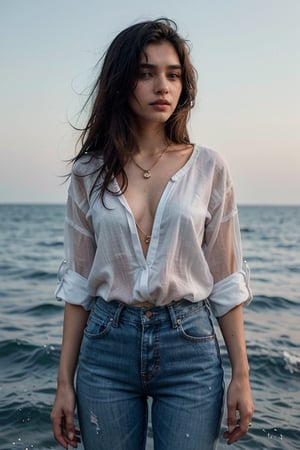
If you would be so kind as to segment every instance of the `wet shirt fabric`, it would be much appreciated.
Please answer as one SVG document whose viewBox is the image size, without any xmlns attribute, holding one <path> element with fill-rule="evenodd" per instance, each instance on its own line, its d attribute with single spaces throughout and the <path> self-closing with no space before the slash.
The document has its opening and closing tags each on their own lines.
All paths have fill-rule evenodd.
<svg viewBox="0 0 300 450">
<path fill-rule="evenodd" d="M 252 297 L 249 285 L 249 271 L 243 260 L 237 207 L 232 182 L 227 165 L 221 157 L 214 151 L 195 145 L 190 159 L 167 183 L 157 207 L 147 257 L 144 256 L 134 218 L 124 195 L 117 196 L 107 192 L 104 197 L 105 207 L 100 198 L 96 178 L 101 161 L 88 155 L 81 157 L 73 166 L 66 209 L 65 230 L 65 259 L 59 270 L 56 297 L 72 304 L 81 305 L 88 310 L 93 307 L 96 297 L 100 296 L 107 301 L 117 300 L 129 305 L 146 301 L 161 306 L 184 298 L 194 303 L 207 298 L 216 317 L 223 315 L 237 305 L 250 303 Z M 119 192 L 118 183 L 114 180 L 109 188 L 114 192 Z"/>
</svg>

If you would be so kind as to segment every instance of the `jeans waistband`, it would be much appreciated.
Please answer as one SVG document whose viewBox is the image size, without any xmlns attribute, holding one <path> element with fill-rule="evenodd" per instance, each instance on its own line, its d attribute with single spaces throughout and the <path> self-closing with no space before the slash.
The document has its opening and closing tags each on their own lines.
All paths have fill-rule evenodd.
<svg viewBox="0 0 300 450">
<path fill-rule="evenodd" d="M 174 301 L 169 304 L 161 306 L 151 306 L 143 307 L 127 305 L 116 300 L 106 301 L 101 297 L 97 297 L 96 303 L 94 308 L 105 313 L 109 316 L 113 326 L 118 328 L 121 316 L 124 321 L 148 324 L 153 324 L 156 322 L 170 321 L 174 329 L 180 324 L 180 320 L 187 316 L 192 315 L 202 308 L 208 308 L 208 304 L 207 300 L 202 300 L 195 302 L 191 302 L 185 299 L 182 299 L 178 301 Z"/>
</svg>

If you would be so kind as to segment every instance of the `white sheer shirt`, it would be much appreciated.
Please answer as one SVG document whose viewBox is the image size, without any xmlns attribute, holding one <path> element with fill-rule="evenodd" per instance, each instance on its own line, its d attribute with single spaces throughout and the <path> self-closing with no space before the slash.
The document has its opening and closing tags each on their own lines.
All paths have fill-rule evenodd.
<svg viewBox="0 0 300 450">
<path fill-rule="evenodd" d="M 147 257 L 144 256 L 133 215 L 124 195 L 105 194 L 103 206 L 95 181 L 101 161 L 84 154 L 73 166 L 67 201 L 65 224 L 65 259 L 59 270 L 56 297 L 70 303 L 83 306 L 87 311 L 92 308 L 97 296 L 101 296 L 105 301 L 116 300 L 129 305 L 147 301 L 156 305 L 164 305 L 184 298 L 192 302 L 208 299 L 215 317 L 222 316 L 236 306 L 250 302 L 252 297 L 249 285 L 249 272 L 243 261 L 238 214 L 232 182 L 227 165 L 221 157 L 214 151 L 195 145 L 190 159 L 167 183 L 157 207 Z M 110 187 L 115 193 L 120 189 L 114 180 Z"/>
</svg>

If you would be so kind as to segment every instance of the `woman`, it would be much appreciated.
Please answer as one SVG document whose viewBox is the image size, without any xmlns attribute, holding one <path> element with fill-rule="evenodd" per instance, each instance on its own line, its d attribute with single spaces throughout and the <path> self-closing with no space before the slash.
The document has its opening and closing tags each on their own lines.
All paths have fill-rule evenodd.
<svg viewBox="0 0 300 450">
<path fill-rule="evenodd" d="M 196 79 L 185 41 L 177 34 L 176 25 L 166 18 L 133 25 L 119 34 L 108 49 L 92 95 L 93 105 L 90 117 L 82 136 L 82 148 L 73 164 L 66 215 L 65 240 L 66 258 L 56 297 L 65 300 L 64 328 L 56 398 L 51 415 L 55 438 L 65 448 L 76 447 L 78 439 L 73 418 L 76 403 L 84 450 L 141 450 L 145 448 L 147 428 L 147 396 L 152 398 L 151 412 L 154 446 L 156 450 L 209 450 L 215 448 L 221 424 L 223 397 L 223 374 L 218 345 L 212 323 L 211 309 L 217 318 L 226 343 L 232 367 L 232 379 L 227 392 L 227 414 L 228 430 L 223 436 L 232 444 L 248 431 L 253 411 L 241 305 L 251 300 L 246 273 L 243 269 L 238 219 L 232 184 L 226 165 L 217 153 L 190 143 L 187 130 L 187 120 L 195 99 Z M 78 358 L 76 396 L 73 385 Z"/>
</svg>

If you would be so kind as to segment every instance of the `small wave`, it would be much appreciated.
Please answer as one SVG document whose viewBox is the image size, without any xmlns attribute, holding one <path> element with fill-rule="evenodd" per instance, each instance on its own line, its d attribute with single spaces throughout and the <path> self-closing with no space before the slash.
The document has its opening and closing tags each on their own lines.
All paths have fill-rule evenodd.
<svg viewBox="0 0 300 450">
<path fill-rule="evenodd" d="M 300 267 L 298 266 L 289 266 L 291 267 L 287 267 L 287 270 L 292 273 L 300 273 Z"/>
<path fill-rule="evenodd" d="M 45 405 L 37 403 L 20 401 L 21 402 L 12 401 L 0 410 L 1 424 L 1 437 L 0 450 L 49 449 L 54 448 L 55 442 L 50 433 L 49 434 L 51 404 Z"/>
<path fill-rule="evenodd" d="M 261 295 L 257 295 L 259 296 L 254 296 L 254 298 L 251 304 L 251 309 L 270 309 L 274 310 L 274 308 L 282 309 L 283 307 L 284 309 L 291 308 L 295 308 L 300 307 L 299 303 L 298 303 L 294 301 L 283 297 L 271 296 Z"/>
<path fill-rule="evenodd" d="M 34 369 L 35 373 L 39 371 L 43 372 L 46 368 L 50 368 L 58 366 L 60 347 L 49 344 L 50 345 L 37 346 L 26 341 L 18 340 L 8 340 L 0 342 L 0 363 L 2 375 L 2 381 L 6 380 L 8 382 L 19 381 L 25 378 Z"/>
<path fill-rule="evenodd" d="M 53 278 L 53 274 L 47 271 L 36 269 L 16 269 L 10 276 L 11 279 L 29 279 L 38 279 L 49 280 Z"/>
<path fill-rule="evenodd" d="M 253 355 L 249 357 L 249 362 L 251 369 L 252 373 L 256 373 L 256 382 L 260 383 L 264 383 L 267 378 L 271 384 L 276 384 L 276 380 L 282 379 L 283 371 L 283 367 L 280 366 L 281 360 L 274 358 L 265 355 L 260 357 L 254 357 Z"/>
<path fill-rule="evenodd" d="M 26 315 L 27 314 L 40 317 L 45 315 L 47 316 L 56 314 L 61 311 L 61 306 L 62 305 L 57 302 L 55 303 L 46 303 L 31 307 L 23 311 Z"/>
<path fill-rule="evenodd" d="M 251 233 L 255 232 L 255 230 L 251 228 L 247 227 L 242 227 L 241 230 L 242 233 Z"/>
<path fill-rule="evenodd" d="M 64 244 L 62 240 L 60 241 L 55 241 L 49 242 L 43 241 L 37 242 L 37 245 L 41 247 L 45 247 L 49 248 L 54 247 L 62 247 Z"/>
<path fill-rule="evenodd" d="M 47 278 L 45 279 L 51 278 L 51 276 L 49 272 L 41 270 L 32 270 L 28 271 L 24 271 L 23 274 L 23 278 Z"/>
<path fill-rule="evenodd" d="M 34 279 L 40 279 L 49 280 L 53 278 L 57 274 L 44 270 L 40 270 L 36 268 L 28 268 L 30 267 L 25 268 L 13 266 L 6 266 L 5 271 L 6 279 L 9 281 L 25 279 L 25 280 Z M 41 266 L 42 264 L 40 263 L 36 266 Z M 23 260 L 25 259 L 24 257 Z"/>
</svg>

